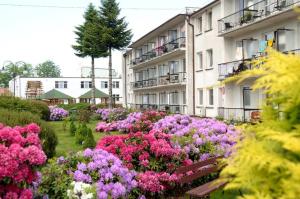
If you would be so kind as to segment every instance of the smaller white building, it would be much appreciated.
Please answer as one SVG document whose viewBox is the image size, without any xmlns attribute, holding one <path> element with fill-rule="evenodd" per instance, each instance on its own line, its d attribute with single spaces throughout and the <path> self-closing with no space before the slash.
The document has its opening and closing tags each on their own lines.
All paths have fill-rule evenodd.
<svg viewBox="0 0 300 199">
<path fill-rule="evenodd" d="M 45 93 L 54 89 L 72 97 L 78 102 L 90 102 L 90 99 L 84 98 L 84 99 L 79 97 L 83 95 L 90 91 L 92 87 L 92 82 L 91 78 L 87 77 L 65 77 L 51 78 L 29 77 L 22 77 L 18 76 L 9 82 L 9 90 L 14 96 L 19 97 L 25 99 L 35 99 Z M 113 76 L 112 82 L 113 84 L 113 98 L 116 104 L 123 104 L 123 90 L 122 81 L 121 77 Z M 96 88 L 106 94 L 110 93 L 108 92 L 108 77 L 95 77 L 95 84 Z M 101 103 L 101 99 L 96 99 L 96 103 Z M 63 102 L 68 104 L 68 99 Z"/>
</svg>

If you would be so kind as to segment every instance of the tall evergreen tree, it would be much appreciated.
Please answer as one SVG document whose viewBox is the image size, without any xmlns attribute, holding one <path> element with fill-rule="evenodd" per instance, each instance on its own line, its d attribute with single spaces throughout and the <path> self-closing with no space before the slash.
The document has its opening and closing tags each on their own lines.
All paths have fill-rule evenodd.
<svg viewBox="0 0 300 199">
<path fill-rule="evenodd" d="M 75 55 L 82 57 L 91 57 L 92 75 L 91 73 L 92 81 L 92 103 L 95 104 L 95 59 L 102 57 L 107 57 L 107 48 L 102 41 L 102 32 L 103 32 L 101 27 L 100 20 L 98 12 L 93 4 L 90 4 L 84 14 L 84 23 L 76 28 L 75 33 L 77 36 L 76 40 L 76 44 L 71 47 L 76 51 Z"/>
<path fill-rule="evenodd" d="M 126 22 L 124 17 L 120 17 L 120 11 L 119 4 L 114 0 L 103 0 L 101 1 L 102 5 L 100 8 L 100 20 L 102 25 L 103 31 L 103 38 L 102 38 L 106 45 L 108 49 L 109 63 L 109 107 L 112 108 L 112 50 L 120 50 L 129 45 L 130 41 L 131 41 L 132 35 L 131 30 L 127 28 L 128 23 Z"/>
</svg>

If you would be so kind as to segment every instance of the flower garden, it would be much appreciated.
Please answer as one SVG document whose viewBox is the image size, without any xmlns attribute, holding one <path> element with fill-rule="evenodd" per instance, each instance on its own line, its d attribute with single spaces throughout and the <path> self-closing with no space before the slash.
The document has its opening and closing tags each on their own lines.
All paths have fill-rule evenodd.
<svg viewBox="0 0 300 199">
<path fill-rule="evenodd" d="M 223 178 L 229 183 L 221 190 L 221 194 L 216 192 L 211 194 L 209 198 L 297 198 L 299 194 L 299 122 L 299 97 L 295 96 L 299 93 L 299 77 L 295 78 L 298 73 L 291 72 L 299 62 L 299 58 L 292 55 L 283 55 L 270 51 L 270 59 L 261 60 L 266 66 L 244 74 L 246 78 L 252 75 L 266 77 L 271 81 L 256 82 L 255 87 L 262 88 L 268 88 L 269 102 L 264 109 L 263 122 L 256 124 L 246 124 L 239 127 L 211 118 L 200 118 L 177 114 L 173 115 L 153 110 L 140 111 L 121 108 L 108 109 L 101 107 L 79 104 L 75 104 L 76 108 L 59 106 L 50 107 L 40 102 L 28 101 L 15 98 L 0 97 L 0 198 L 6 199 L 57 198 L 99 199 L 114 198 L 173 198 L 184 197 L 187 190 L 205 183 L 210 179 Z M 189 172 L 178 174 L 176 170 L 210 158 L 223 156 L 224 167 L 222 171 L 199 178 L 188 184 L 181 183 L 180 179 L 184 177 L 190 177 L 194 172 Z M 276 74 L 284 78 L 291 76 L 286 86 L 295 88 L 289 92 L 281 93 L 284 86 L 278 81 Z M 292 63 L 285 68 L 271 68 L 276 65 L 278 57 L 285 61 L 279 63 Z M 273 105 L 278 101 L 283 105 L 281 111 Z M 285 114 L 279 118 L 279 111 Z M 62 136 L 66 137 L 68 141 L 64 140 Z M 266 72 L 272 69 L 272 73 Z"/>
</svg>

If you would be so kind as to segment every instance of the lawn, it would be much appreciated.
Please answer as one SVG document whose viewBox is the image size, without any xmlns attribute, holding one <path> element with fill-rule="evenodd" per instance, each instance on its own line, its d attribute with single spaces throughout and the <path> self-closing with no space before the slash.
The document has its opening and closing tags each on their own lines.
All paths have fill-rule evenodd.
<svg viewBox="0 0 300 199">
<path fill-rule="evenodd" d="M 69 133 L 69 122 L 66 126 L 66 129 L 64 129 L 62 121 L 56 121 L 54 122 L 48 122 L 54 129 L 56 133 L 58 138 L 58 142 L 59 142 L 56 148 L 56 156 L 66 155 L 67 153 L 71 152 L 75 152 L 79 151 L 83 149 L 82 146 L 75 144 L 75 137 L 71 136 Z M 97 125 L 98 121 L 92 121 L 86 125 L 93 130 L 93 134 L 96 142 L 100 139 L 108 135 L 104 133 L 99 133 L 95 131 L 96 123 Z M 112 132 L 109 134 L 114 135 L 121 134 L 118 132 Z M 75 123 L 76 127 L 78 124 L 79 123 Z"/>
</svg>

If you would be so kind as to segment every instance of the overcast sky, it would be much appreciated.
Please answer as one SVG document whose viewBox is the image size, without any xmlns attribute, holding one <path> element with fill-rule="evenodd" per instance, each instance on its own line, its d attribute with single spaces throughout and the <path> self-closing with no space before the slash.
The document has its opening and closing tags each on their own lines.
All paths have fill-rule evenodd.
<svg viewBox="0 0 300 199">
<path fill-rule="evenodd" d="M 97 6 L 100 4 L 100 0 L 10 0 L 0 0 L 0 67 L 7 60 L 14 61 L 24 61 L 35 65 L 49 59 L 53 61 L 61 67 L 63 76 L 80 76 L 80 66 L 90 66 L 90 60 L 76 57 L 71 46 L 75 41 L 74 27 L 83 22 L 83 14 L 87 5 L 91 2 Z M 130 28 L 134 34 L 133 41 L 137 39 L 153 29 L 165 21 L 179 13 L 183 13 L 186 7 L 201 7 L 212 0 L 118 0 L 122 9 L 121 15 L 125 16 Z M 121 52 L 113 52 L 113 66 L 117 71 L 121 71 Z M 13 6 L 7 6 L 2 4 L 32 5 L 70 7 L 77 7 L 75 8 L 51 8 L 35 7 Z M 96 60 L 96 67 L 107 67 L 108 60 L 104 58 Z M 149 8 L 158 8 L 161 10 L 154 10 Z"/>
</svg>

